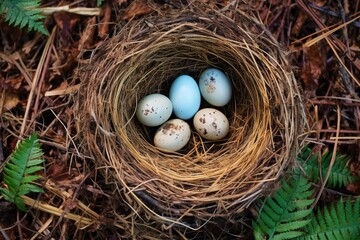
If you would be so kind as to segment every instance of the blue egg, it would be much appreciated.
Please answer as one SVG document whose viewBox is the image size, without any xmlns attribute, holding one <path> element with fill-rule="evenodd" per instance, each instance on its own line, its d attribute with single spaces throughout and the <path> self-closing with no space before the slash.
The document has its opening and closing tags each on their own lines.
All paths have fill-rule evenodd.
<svg viewBox="0 0 360 240">
<path fill-rule="evenodd" d="M 176 116 L 181 119 L 187 120 L 193 117 L 200 107 L 201 100 L 201 96 L 199 88 L 195 80 L 191 76 L 187 75 L 181 75 L 175 79 L 170 88 L 169 97 L 173 105 L 173 111 Z"/>
<path fill-rule="evenodd" d="M 224 106 L 230 101 L 232 94 L 232 86 L 231 82 L 225 73 L 218 69 L 214 68 L 207 68 L 201 75 L 199 81 L 199 86 L 201 93 L 203 97 L 206 101 L 214 106 L 218 106 L 219 107 Z"/>
</svg>

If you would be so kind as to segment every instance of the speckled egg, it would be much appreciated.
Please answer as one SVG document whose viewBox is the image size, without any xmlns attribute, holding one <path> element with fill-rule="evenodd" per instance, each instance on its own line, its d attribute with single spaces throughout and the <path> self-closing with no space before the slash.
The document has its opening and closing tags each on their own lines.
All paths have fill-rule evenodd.
<svg viewBox="0 0 360 240">
<path fill-rule="evenodd" d="M 141 99 L 138 104 L 136 112 L 136 116 L 139 121 L 143 124 L 150 127 L 159 126 L 167 121 L 170 117 L 173 109 L 172 104 L 169 98 L 164 95 L 160 94 L 150 94 Z"/>
<path fill-rule="evenodd" d="M 201 96 L 199 88 L 196 81 L 192 77 L 188 75 L 182 75 L 177 77 L 171 85 L 169 93 L 169 97 L 173 105 L 174 114 L 180 119 L 187 120 L 193 117 L 200 107 L 201 100 Z"/>
<path fill-rule="evenodd" d="M 200 134 L 200 136 L 208 140 L 219 140 L 223 138 L 228 134 L 229 130 L 229 122 L 227 118 L 223 113 L 216 109 L 210 108 L 205 108 L 200 110 L 194 115 L 193 122 L 196 131 Z"/>
<path fill-rule="evenodd" d="M 161 150 L 168 151 L 177 151 L 183 148 L 187 144 L 189 140 L 191 135 L 191 131 L 190 127 L 188 123 L 180 119 L 171 119 L 158 128 L 155 134 L 154 139 L 154 145 Z"/>
<path fill-rule="evenodd" d="M 199 86 L 201 94 L 206 101 L 212 105 L 218 107 L 226 105 L 230 101 L 232 94 L 232 86 L 231 82 L 225 73 L 218 69 L 214 68 L 209 68 L 201 73 L 199 81 Z"/>
</svg>

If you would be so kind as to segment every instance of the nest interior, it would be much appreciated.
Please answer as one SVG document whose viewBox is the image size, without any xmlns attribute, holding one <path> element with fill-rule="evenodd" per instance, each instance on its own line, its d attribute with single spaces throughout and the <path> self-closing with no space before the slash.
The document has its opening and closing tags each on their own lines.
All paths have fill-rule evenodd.
<svg viewBox="0 0 360 240">
<path fill-rule="evenodd" d="M 153 218 L 162 221 L 179 222 L 184 217 L 194 217 L 205 220 L 215 216 L 226 216 L 241 211 L 263 192 L 266 184 L 277 179 L 284 168 L 296 153 L 299 133 L 303 127 L 304 121 L 299 93 L 295 80 L 283 52 L 271 35 L 255 18 L 239 11 L 219 12 L 195 7 L 165 16 L 149 16 L 143 19 L 131 21 L 121 26 L 116 34 L 96 49 L 82 76 L 82 88 L 79 98 L 78 128 L 82 135 L 85 149 L 89 152 L 99 168 L 104 170 L 104 174 L 117 182 L 121 193 L 119 199 L 124 200 L 138 213 L 142 210 Z M 197 79 L 203 70 L 210 67 L 219 68 L 227 74 L 233 85 L 233 95 L 230 104 L 219 109 L 229 118 L 230 130 L 228 137 L 222 141 L 212 142 L 203 140 L 194 132 L 187 146 L 177 153 L 167 153 L 159 151 L 151 142 L 155 129 L 142 126 L 135 117 L 136 103 L 146 95 L 153 93 L 167 94 L 172 81 L 181 74 L 188 74 Z M 202 100 L 202 107 L 207 107 L 206 102 Z"/>
</svg>

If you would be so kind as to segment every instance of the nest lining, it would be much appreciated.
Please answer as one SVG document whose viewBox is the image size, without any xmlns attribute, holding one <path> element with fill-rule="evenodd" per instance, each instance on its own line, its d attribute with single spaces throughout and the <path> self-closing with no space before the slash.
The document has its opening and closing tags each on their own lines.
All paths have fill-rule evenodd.
<svg viewBox="0 0 360 240">
<path fill-rule="evenodd" d="M 225 216 L 241 211 L 262 193 L 264 184 L 277 179 L 286 165 L 296 152 L 297 138 L 304 121 L 297 87 L 293 74 L 284 68 L 288 64 L 280 47 L 258 21 L 239 11 L 232 12 L 232 19 L 219 12 L 193 9 L 177 12 L 168 16 L 151 16 L 145 19 L 131 21 L 122 27 L 121 31 L 98 48 L 83 76 L 83 89 L 79 103 L 79 128 L 83 135 L 84 144 L 99 166 L 110 170 L 112 178 L 118 181 L 127 200 L 135 211 L 144 210 L 153 218 L 172 222 L 185 216 L 207 219 L 213 216 Z M 141 98 L 152 93 L 167 94 L 170 85 L 175 78 L 184 73 L 198 79 L 202 71 L 210 67 L 219 68 L 227 74 L 233 85 L 233 95 L 230 104 L 219 109 L 229 118 L 230 126 L 229 136 L 225 140 L 214 142 L 202 140 L 194 131 L 189 143 L 184 149 L 177 153 L 164 153 L 155 148 L 152 142 L 154 129 L 142 126 L 135 118 L 136 104 Z M 208 106 L 202 99 L 202 107 Z"/>
</svg>

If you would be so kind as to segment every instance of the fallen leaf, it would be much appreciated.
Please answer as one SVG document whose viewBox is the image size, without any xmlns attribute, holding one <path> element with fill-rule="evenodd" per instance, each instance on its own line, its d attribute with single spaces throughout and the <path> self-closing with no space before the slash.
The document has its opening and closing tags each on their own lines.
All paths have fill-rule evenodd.
<svg viewBox="0 0 360 240">
<path fill-rule="evenodd" d="M 40 39 L 41 41 L 42 35 L 40 34 L 36 34 L 34 38 L 29 41 L 25 42 L 22 48 L 22 50 L 25 54 L 29 54 L 31 50 L 33 50 L 35 45 L 39 44 Z"/>
<path fill-rule="evenodd" d="M 270 21 L 273 17 L 273 13 L 270 10 L 269 8 L 265 7 L 259 12 L 259 14 L 260 18 L 265 25 L 268 26 L 269 22 L 272 22 Z"/>
<path fill-rule="evenodd" d="M 47 176 L 55 181 L 63 181 L 73 177 L 70 175 L 69 174 L 69 168 L 65 163 L 58 161 L 51 163 L 47 171 Z"/>
<path fill-rule="evenodd" d="M 281 4 L 285 1 L 281 0 L 269 0 L 270 5 L 272 6 L 276 6 Z"/>
<path fill-rule="evenodd" d="M 323 7 L 328 1 L 329 0 L 311 0 L 308 2 L 310 2 L 315 5 L 319 7 Z"/>
<path fill-rule="evenodd" d="M 121 6 L 124 4 L 124 5 L 128 3 L 128 1 L 126 0 L 116 0 L 116 1 L 120 7 Z"/>
<path fill-rule="evenodd" d="M 5 92 L 5 90 L 2 94 L 0 91 L 0 99 L 4 99 L 4 101 L 2 107 L 3 111 L 8 110 L 10 110 L 16 107 L 20 101 L 18 96 L 16 94 L 9 92 Z M 6 96 L 2 96 L 3 93 Z"/>
<path fill-rule="evenodd" d="M 69 85 L 65 82 L 62 82 L 60 86 L 58 88 L 51 90 L 45 92 L 45 96 L 53 96 L 64 95 L 71 94 L 79 90 L 80 89 L 80 85 L 68 86 Z"/>
<path fill-rule="evenodd" d="M 6 79 L 0 81 L 0 89 L 13 90 L 18 90 L 20 87 L 24 79 L 23 75 L 12 75 L 7 78 L 4 78 Z"/>
<path fill-rule="evenodd" d="M 94 33 L 96 28 L 95 23 L 96 25 L 96 18 L 95 16 L 90 18 L 87 21 L 86 27 L 84 31 L 81 36 L 79 43 L 78 48 L 79 51 L 84 48 L 90 48 L 93 46 L 94 38 Z"/>
<path fill-rule="evenodd" d="M 77 66 L 78 56 L 80 51 L 76 48 L 71 47 L 65 48 L 65 46 L 62 50 L 60 57 L 61 57 L 63 64 L 61 67 L 62 71 L 68 72 L 72 72 L 75 67 Z"/>
<path fill-rule="evenodd" d="M 302 79 L 306 89 L 311 90 L 315 89 L 318 86 L 319 82 L 318 83 L 319 78 L 323 75 L 326 68 L 326 51 L 324 45 L 320 42 L 318 43 L 313 45 L 309 47 L 303 47 L 303 55 L 301 73 L 301 79 Z"/>
<path fill-rule="evenodd" d="M 291 34 L 296 37 L 299 35 L 303 27 L 308 18 L 308 16 L 304 11 L 300 11 L 293 26 L 291 30 Z"/>
<path fill-rule="evenodd" d="M 353 193 L 357 193 L 356 194 L 360 192 L 360 185 L 358 184 L 348 184 L 346 187 L 347 190 Z"/>
<path fill-rule="evenodd" d="M 72 28 L 77 25 L 80 20 L 80 16 L 76 14 L 64 12 L 60 12 L 58 13 L 54 13 L 53 15 L 56 23 L 60 30 L 60 36 L 64 46 L 68 46 Z"/>
<path fill-rule="evenodd" d="M 111 19 L 111 8 L 109 4 L 105 4 L 104 8 L 104 12 L 103 16 L 104 16 L 101 21 L 101 24 L 99 24 L 98 35 L 101 39 L 105 38 L 108 34 L 109 30 L 109 23 Z"/>
<path fill-rule="evenodd" d="M 143 15 L 151 13 L 154 10 L 148 6 L 147 1 L 148 0 L 136 0 L 132 2 L 125 10 L 123 17 L 124 20 L 128 20 L 134 17 Z"/>
</svg>

